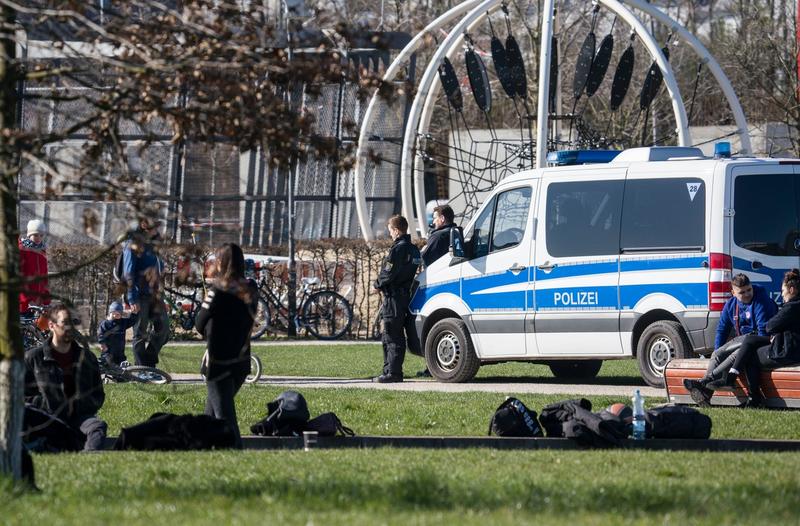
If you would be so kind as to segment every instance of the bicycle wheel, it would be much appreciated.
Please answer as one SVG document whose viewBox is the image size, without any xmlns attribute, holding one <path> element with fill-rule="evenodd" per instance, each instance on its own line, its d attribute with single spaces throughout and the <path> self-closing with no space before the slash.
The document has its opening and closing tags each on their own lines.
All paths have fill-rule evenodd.
<svg viewBox="0 0 800 526">
<path fill-rule="evenodd" d="M 37 327 L 30 325 L 22 325 L 20 327 L 23 343 L 23 348 L 27 350 L 40 345 L 45 342 L 45 336 Z"/>
<path fill-rule="evenodd" d="M 255 314 L 253 326 L 251 332 L 251 340 L 257 340 L 268 330 L 271 317 L 271 312 L 268 304 L 264 298 L 259 297 L 256 314 Z"/>
<path fill-rule="evenodd" d="M 302 316 L 301 323 L 315 338 L 326 340 L 338 339 L 348 332 L 353 318 L 352 309 L 347 300 L 338 293 L 328 290 L 312 293 L 302 307 Z"/>
<path fill-rule="evenodd" d="M 141 366 L 129 366 L 123 370 L 126 377 L 131 380 L 142 383 L 163 384 L 171 383 L 172 377 L 167 373 L 155 367 Z"/>
<path fill-rule="evenodd" d="M 251 369 L 250 374 L 246 377 L 245 382 L 248 383 L 256 383 L 260 379 L 262 371 L 262 364 L 258 356 L 251 353 L 251 357 L 250 361 L 251 365 Z"/>
</svg>

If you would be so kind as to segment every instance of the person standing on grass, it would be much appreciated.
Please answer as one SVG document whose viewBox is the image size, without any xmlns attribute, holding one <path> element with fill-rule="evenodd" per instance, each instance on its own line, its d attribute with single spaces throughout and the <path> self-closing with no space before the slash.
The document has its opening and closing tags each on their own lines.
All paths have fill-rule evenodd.
<svg viewBox="0 0 800 526">
<path fill-rule="evenodd" d="M 28 310 L 29 304 L 42 305 L 47 305 L 51 302 L 48 287 L 48 263 L 44 239 L 46 229 L 43 221 L 34 219 L 27 222 L 26 237 L 19 239 L 20 261 L 20 273 L 24 280 L 19 297 L 19 310 L 22 314 Z"/>
<path fill-rule="evenodd" d="M 96 416 L 104 401 L 105 397 L 97 359 L 89 349 L 79 344 L 75 339 L 76 332 L 69 309 L 63 303 L 49 309 L 49 321 L 50 339 L 41 345 L 27 351 L 24 358 L 26 368 L 25 379 L 25 402 L 62 420 L 86 437 L 84 450 L 101 450 L 107 430 L 107 424 Z"/>
<path fill-rule="evenodd" d="M 389 253 L 384 259 L 374 287 L 383 293 L 382 311 L 384 328 L 382 337 L 384 364 L 382 374 L 373 380 L 382 383 L 403 382 L 402 368 L 405 354 L 406 341 L 404 329 L 409 313 L 409 306 L 412 286 L 421 261 L 420 252 L 412 242 L 408 232 L 408 222 L 402 215 L 395 215 L 390 218 L 387 225 L 391 237 L 394 242 Z"/>
<path fill-rule="evenodd" d="M 159 352 L 169 337 L 169 323 L 168 314 L 160 295 L 163 263 L 156 251 L 156 243 L 159 236 L 158 223 L 147 218 L 142 218 L 138 229 L 132 233 L 131 238 L 124 244 L 122 253 L 123 277 L 127 284 L 127 301 L 133 314 L 137 314 L 138 318 L 133 328 L 132 348 L 136 364 L 153 367 L 157 365 Z"/>
<path fill-rule="evenodd" d="M 207 393 L 205 414 L 227 421 L 236 437 L 236 448 L 242 448 L 234 399 L 250 371 L 250 336 L 257 308 L 258 292 L 255 282 L 245 278 L 245 264 L 242 250 L 237 244 L 229 243 L 216 250 L 214 264 L 214 281 L 196 317 L 196 328 L 207 342 L 207 360 L 205 366 Z"/>
<path fill-rule="evenodd" d="M 731 279 L 731 290 L 732 296 L 726 303 L 722 311 L 716 332 L 715 349 L 710 358 L 706 373 L 701 380 L 685 379 L 684 384 L 694 401 L 701 406 L 708 406 L 714 389 L 725 386 L 725 376 L 735 358 L 734 354 L 740 347 L 745 337 L 749 335 L 756 335 L 763 338 L 762 343 L 767 343 L 767 322 L 777 313 L 778 307 L 763 287 L 753 284 L 745 274 L 739 273 Z M 732 332 L 734 339 L 727 341 Z"/>
</svg>

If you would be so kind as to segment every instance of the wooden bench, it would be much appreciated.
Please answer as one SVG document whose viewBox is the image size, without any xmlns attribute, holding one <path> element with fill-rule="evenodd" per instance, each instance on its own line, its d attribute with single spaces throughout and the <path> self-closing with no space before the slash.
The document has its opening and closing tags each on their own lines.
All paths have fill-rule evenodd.
<svg viewBox="0 0 800 526">
<path fill-rule="evenodd" d="M 800 367 L 789 367 L 768 371 L 763 371 L 761 377 L 761 387 L 766 400 L 766 405 L 770 407 L 779 407 L 800 408 Z M 683 385 L 683 379 L 700 379 L 704 376 L 708 363 L 708 359 L 679 359 L 670 361 L 665 370 L 665 386 L 669 402 L 681 404 L 694 404 L 689 392 Z M 748 399 L 741 377 L 732 391 L 716 391 L 710 400 L 711 405 L 741 405 Z"/>
</svg>

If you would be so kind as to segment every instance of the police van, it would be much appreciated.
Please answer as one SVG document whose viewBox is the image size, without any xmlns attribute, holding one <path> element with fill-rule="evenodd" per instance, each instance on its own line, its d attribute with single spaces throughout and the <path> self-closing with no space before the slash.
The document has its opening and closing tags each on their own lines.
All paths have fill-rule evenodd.
<svg viewBox="0 0 800 526">
<path fill-rule="evenodd" d="M 429 370 L 437 380 L 463 383 L 473 378 L 482 364 L 505 361 L 528 361 L 548 364 L 556 377 L 590 378 L 597 374 L 604 360 L 636 357 L 643 380 L 654 387 L 663 385 L 663 370 L 670 359 L 711 353 L 720 312 L 729 296 L 731 275 L 742 271 L 779 301 L 783 272 L 800 264 L 800 160 L 725 157 L 724 152 L 707 159 L 699 149 L 682 147 L 635 148 L 620 152 L 588 151 L 554 152 L 547 156 L 551 166 L 509 176 L 496 186 L 464 230 L 463 253 L 446 255 L 421 272 L 411 306 Z"/>
</svg>

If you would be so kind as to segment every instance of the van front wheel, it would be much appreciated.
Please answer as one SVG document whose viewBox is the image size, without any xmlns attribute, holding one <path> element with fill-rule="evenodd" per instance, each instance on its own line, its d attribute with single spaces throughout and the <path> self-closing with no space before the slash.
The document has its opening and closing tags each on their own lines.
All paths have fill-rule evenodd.
<svg viewBox="0 0 800 526">
<path fill-rule="evenodd" d="M 465 323 L 461 319 L 445 318 L 436 323 L 429 332 L 425 342 L 425 357 L 428 368 L 434 378 L 441 381 L 451 383 L 459 383 L 471 380 L 476 374 L 480 366 L 480 362 L 476 355 L 472 341 Z"/>
<path fill-rule="evenodd" d="M 641 376 L 646 383 L 654 387 L 664 387 L 664 370 L 669 360 L 689 357 L 691 352 L 691 343 L 679 322 L 663 320 L 652 323 L 646 327 L 638 341 L 637 350 L 637 359 Z"/>
</svg>

